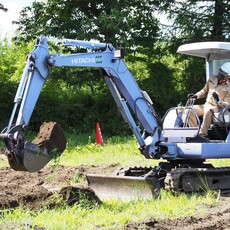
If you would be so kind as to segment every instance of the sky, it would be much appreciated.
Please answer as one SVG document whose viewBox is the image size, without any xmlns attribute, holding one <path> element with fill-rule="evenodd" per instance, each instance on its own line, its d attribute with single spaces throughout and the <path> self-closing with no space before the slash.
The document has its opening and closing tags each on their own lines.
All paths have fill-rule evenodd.
<svg viewBox="0 0 230 230">
<path fill-rule="evenodd" d="M 4 7 L 8 9 L 7 13 L 1 10 L 0 11 L 0 37 L 2 38 L 10 36 L 14 35 L 13 34 L 13 32 L 16 28 L 16 26 L 14 25 L 12 25 L 12 21 L 17 20 L 19 16 L 19 13 L 23 7 L 30 6 L 34 0 L 0 0 L 0 2 Z"/>
</svg>

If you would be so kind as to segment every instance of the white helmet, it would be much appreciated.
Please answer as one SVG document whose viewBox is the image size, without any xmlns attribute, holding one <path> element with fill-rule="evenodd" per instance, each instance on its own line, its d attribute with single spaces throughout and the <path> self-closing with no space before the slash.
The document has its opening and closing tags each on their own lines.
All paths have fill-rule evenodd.
<svg viewBox="0 0 230 230">
<path fill-rule="evenodd" d="M 230 62 L 227 62 L 222 65 L 221 66 L 219 69 L 219 73 L 225 75 L 230 75 Z"/>
</svg>

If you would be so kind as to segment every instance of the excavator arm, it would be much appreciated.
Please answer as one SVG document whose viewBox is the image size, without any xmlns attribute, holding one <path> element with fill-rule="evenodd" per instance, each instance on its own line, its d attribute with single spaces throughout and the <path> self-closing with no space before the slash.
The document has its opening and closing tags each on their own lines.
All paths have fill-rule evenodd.
<svg viewBox="0 0 230 230">
<path fill-rule="evenodd" d="M 86 48 L 96 49 L 98 51 L 84 53 L 80 53 L 68 55 L 55 54 L 50 56 L 47 61 L 50 66 L 61 67 L 59 66 L 74 67 L 87 67 L 98 68 L 103 76 L 119 109 L 124 119 L 130 126 L 139 144 L 142 153 L 148 158 L 154 158 L 156 154 L 161 151 L 157 145 L 159 142 L 164 140 L 159 122 L 152 106 L 152 102 L 146 92 L 141 91 L 133 76 L 120 56 L 116 56 L 116 49 L 110 44 L 85 42 L 74 40 L 64 40 L 64 45 L 80 46 Z M 130 110 L 134 111 L 135 117 L 142 126 L 145 131 L 143 134 L 135 122 Z"/>
<path fill-rule="evenodd" d="M 62 54 L 49 54 L 47 38 L 44 35 L 37 39 L 37 40 L 34 48 L 27 57 L 26 63 L 14 101 L 14 105 L 8 125 L 0 134 L 0 138 L 3 139 L 6 145 L 6 154 L 10 164 L 13 169 L 18 170 L 34 172 L 42 168 L 53 158 L 45 145 L 39 145 L 25 141 L 25 133 L 38 99 L 51 68 L 64 66 L 69 67 L 81 67 L 98 68 L 105 80 L 124 119 L 130 126 L 139 144 L 139 147 L 143 155 L 148 158 L 154 158 L 165 152 L 165 148 L 160 148 L 159 143 L 164 140 L 162 134 L 161 127 L 155 114 L 151 101 L 145 92 L 141 91 L 134 78 L 121 58 L 115 49 L 111 44 L 101 43 L 96 43 L 67 39 L 63 40 L 64 45 L 80 47 L 87 49 L 86 53 Z M 144 130 L 143 133 L 134 120 L 137 119 L 141 124 Z M 130 108 L 134 113 L 136 118 L 133 118 Z M 89 48 L 92 51 L 88 52 Z"/>
<path fill-rule="evenodd" d="M 7 127 L 1 132 L 0 136 L 4 141 L 6 145 L 6 154 L 8 158 L 10 164 L 13 169 L 23 171 L 30 171 L 32 172 L 37 171 L 49 162 L 50 158 L 45 149 L 29 142 L 25 141 L 24 133 L 28 125 L 35 106 L 38 99 L 41 91 L 49 72 L 48 66 L 44 58 L 48 56 L 48 46 L 46 37 L 42 37 L 36 40 L 36 44 L 34 48 L 27 57 L 25 67 L 14 100 L 14 105 L 10 119 Z"/>
</svg>

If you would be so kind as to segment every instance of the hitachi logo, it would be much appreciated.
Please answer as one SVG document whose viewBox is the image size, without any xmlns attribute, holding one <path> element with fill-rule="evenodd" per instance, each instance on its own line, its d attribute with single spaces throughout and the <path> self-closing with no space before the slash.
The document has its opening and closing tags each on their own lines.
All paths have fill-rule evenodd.
<svg viewBox="0 0 230 230">
<path fill-rule="evenodd" d="M 77 64 L 81 64 L 86 63 L 84 64 L 91 63 L 95 63 L 95 58 L 74 58 L 76 59 L 72 59 L 72 63 Z"/>
</svg>

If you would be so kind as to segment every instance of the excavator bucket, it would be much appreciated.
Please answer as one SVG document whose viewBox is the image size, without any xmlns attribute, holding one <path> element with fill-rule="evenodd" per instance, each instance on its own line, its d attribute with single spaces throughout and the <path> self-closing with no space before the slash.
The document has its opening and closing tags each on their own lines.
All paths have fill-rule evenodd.
<svg viewBox="0 0 230 230">
<path fill-rule="evenodd" d="M 90 174 L 87 174 L 87 179 L 89 187 L 91 188 L 100 199 L 108 199 L 112 198 L 124 200 L 128 201 L 129 200 L 141 198 L 148 199 L 159 196 L 160 188 L 160 183 L 159 179 L 155 174 L 151 172 L 144 176 L 138 176 L 134 174 L 127 173 L 115 175 Z"/>
<path fill-rule="evenodd" d="M 35 172 L 41 169 L 52 159 L 59 156 L 65 150 L 67 141 L 65 136 L 63 130 L 59 124 L 55 122 L 49 122 L 47 123 L 43 123 L 37 136 L 32 142 L 27 142 L 29 141 L 24 142 L 24 147 L 20 150 L 20 154 L 14 153 L 8 154 L 8 160 L 11 167 L 12 168 L 17 171 L 24 171 Z"/>
<path fill-rule="evenodd" d="M 25 171 L 34 172 L 38 171 L 44 167 L 52 158 L 48 153 L 46 149 L 43 148 L 43 150 L 38 146 L 34 144 L 29 142 L 25 142 L 24 147 L 20 155 L 14 154 L 8 154 L 8 160 L 11 167 L 13 169 L 17 171 Z"/>
</svg>

